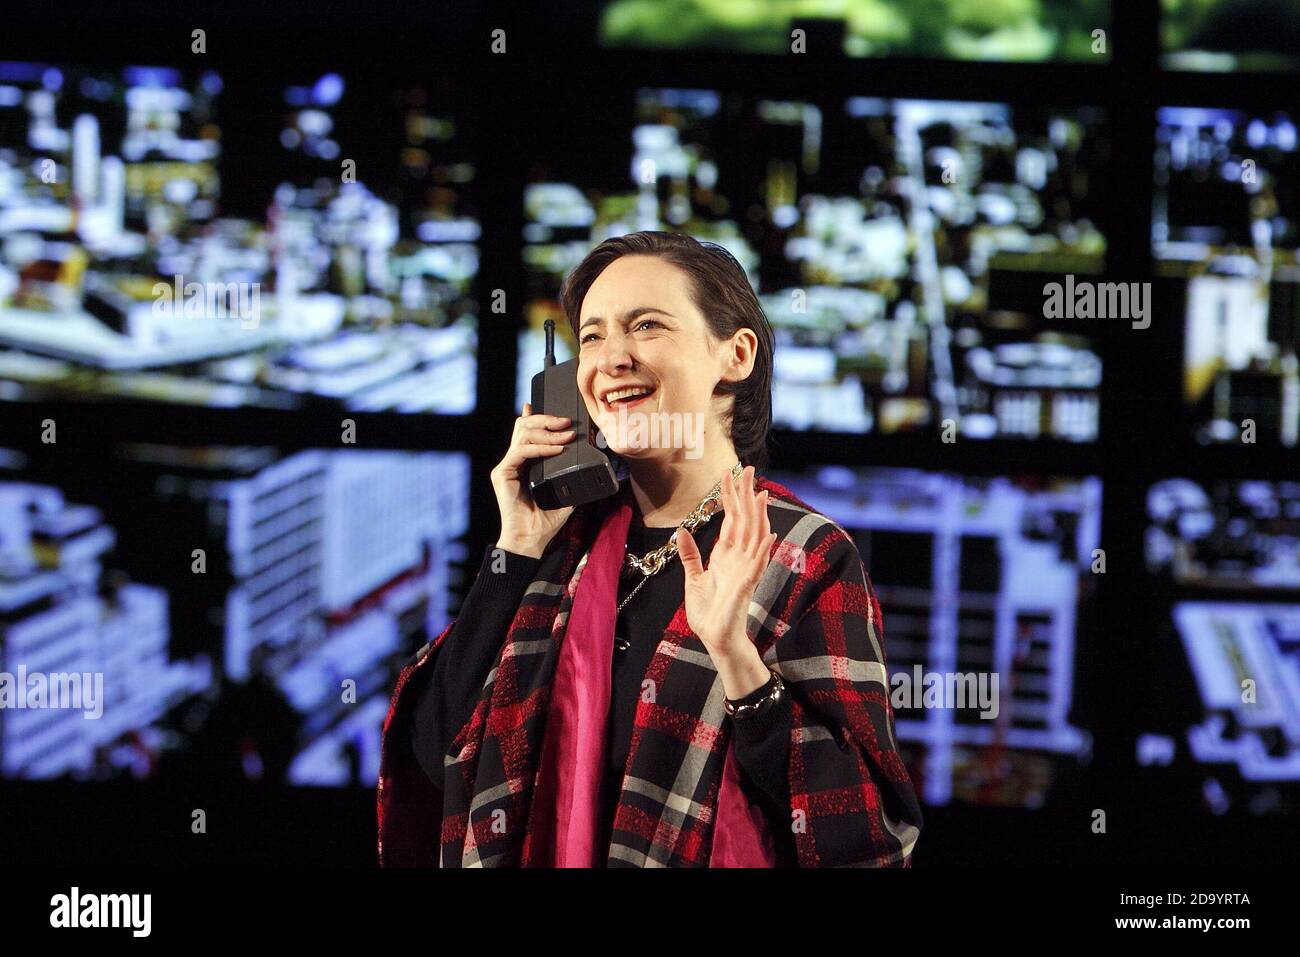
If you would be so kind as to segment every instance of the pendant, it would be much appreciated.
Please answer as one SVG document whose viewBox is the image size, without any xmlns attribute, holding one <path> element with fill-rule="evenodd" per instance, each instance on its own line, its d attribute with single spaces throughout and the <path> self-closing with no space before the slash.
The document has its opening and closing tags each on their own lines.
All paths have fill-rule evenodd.
<svg viewBox="0 0 1300 957">
<path fill-rule="evenodd" d="M 617 651 L 626 652 L 630 647 L 630 642 L 626 639 L 620 636 L 615 636 L 615 647 Z"/>
</svg>

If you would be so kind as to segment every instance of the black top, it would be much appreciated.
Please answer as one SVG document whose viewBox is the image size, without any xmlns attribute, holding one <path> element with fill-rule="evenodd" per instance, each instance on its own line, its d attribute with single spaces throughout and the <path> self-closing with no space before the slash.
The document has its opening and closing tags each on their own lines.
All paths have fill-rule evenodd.
<svg viewBox="0 0 1300 957">
<path fill-rule="evenodd" d="M 417 760 L 436 787 L 443 787 L 443 758 L 460 728 L 469 720 L 489 672 L 497 662 L 509 626 L 541 560 L 490 547 L 486 549 L 479 573 L 437 655 L 429 681 L 418 692 L 412 715 L 411 739 Z M 649 578 L 616 619 L 606 771 L 602 794 L 601 847 L 608 846 L 613 816 L 630 747 L 636 708 L 642 693 L 641 684 L 652 657 L 683 597 L 684 573 L 679 558 L 674 558 L 661 572 Z M 744 775 L 761 790 L 760 802 L 777 834 L 789 832 L 791 811 L 787 773 L 792 712 L 788 692 L 775 704 L 754 715 L 733 720 L 735 755 Z M 626 547 L 639 556 L 667 542 L 676 528 L 645 527 L 635 511 Z M 705 567 L 722 521 L 719 513 L 695 533 Z M 642 578 L 639 574 L 621 576 L 618 597 L 620 604 Z M 741 701 L 757 700 L 765 695 L 762 687 Z"/>
</svg>

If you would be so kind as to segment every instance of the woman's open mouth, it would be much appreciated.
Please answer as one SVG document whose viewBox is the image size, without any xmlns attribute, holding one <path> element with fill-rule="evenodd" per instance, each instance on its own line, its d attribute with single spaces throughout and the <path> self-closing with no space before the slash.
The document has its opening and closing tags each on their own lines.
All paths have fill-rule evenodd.
<svg viewBox="0 0 1300 957">
<path fill-rule="evenodd" d="M 631 408 L 649 400 L 657 391 L 654 386 L 642 385 L 636 385 L 607 391 L 602 396 L 602 403 L 609 411 L 616 412 L 620 409 Z"/>
</svg>

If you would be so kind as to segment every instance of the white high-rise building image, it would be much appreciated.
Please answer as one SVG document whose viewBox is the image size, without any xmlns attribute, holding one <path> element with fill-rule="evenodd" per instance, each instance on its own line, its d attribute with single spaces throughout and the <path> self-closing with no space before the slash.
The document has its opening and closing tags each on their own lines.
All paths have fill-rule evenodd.
<svg viewBox="0 0 1300 957">
<path fill-rule="evenodd" d="M 108 156 L 102 160 L 102 199 L 101 204 L 106 232 L 111 237 L 120 235 L 125 227 L 126 175 L 124 162 L 118 156 Z"/>
<path fill-rule="evenodd" d="M 0 481 L 0 590 L 0 672 L 8 676 L 42 674 L 77 676 L 83 686 L 97 676 L 96 700 L 84 699 L 86 707 L 0 707 L 0 778 L 46 779 L 66 775 L 79 779 L 95 777 L 104 761 L 120 770 L 131 747 L 114 747 L 134 739 L 152 746 L 159 736 L 155 726 L 172 705 L 210 688 L 212 664 L 204 655 L 178 661 L 169 658 L 169 596 L 161 587 L 128 581 L 117 585 L 109 594 L 100 594 L 105 555 L 115 548 L 117 534 L 94 507 L 67 502 L 58 487 Z"/>
<path fill-rule="evenodd" d="M 80 208 L 85 210 L 95 204 L 99 193 L 100 159 L 100 140 L 98 120 L 92 115 L 82 113 L 74 120 L 72 132 L 72 163 L 73 193 Z"/>
<path fill-rule="evenodd" d="M 921 795 L 929 804 L 944 805 L 956 800 L 1038 806 L 1051 779 L 1054 758 L 1082 758 L 1091 748 L 1090 734 L 1071 723 L 1080 582 L 1100 535 L 1101 483 L 1096 477 L 1025 487 L 1001 476 L 984 480 L 912 469 L 868 469 L 858 473 L 842 467 L 825 467 L 812 474 L 775 475 L 775 479 L 861 540 L 875 542 L 886 560 L 873 564 L 870 550 L 862 555 L 882 607 L 892 694 L 897 693 L 901 675 L 998 675 L 998 708 L 985 717 L 975 708 L 909 704 L 897 714 L 897 738 L 924 751 Z"/>
</svg>

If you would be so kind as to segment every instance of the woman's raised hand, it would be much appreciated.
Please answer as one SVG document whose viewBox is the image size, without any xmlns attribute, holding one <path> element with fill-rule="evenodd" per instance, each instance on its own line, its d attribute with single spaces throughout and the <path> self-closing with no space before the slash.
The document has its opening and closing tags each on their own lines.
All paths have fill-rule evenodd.
<svg viewBox="0 0 1300 957">
<path fill-rule="evenodd" d="M 690 628 L 711 653 L 725 653 L 733 650 L 733 643 L 749 641 L 746 630 L 748 609 L 756 586 L 770 560 L 771 549 L 777 537 L 770 529 L 767 490 L 755 494 L 754 468 L 747 466 L 734 485 L 729 471 L 723 476 L 721 497 L 724 514 L 718 538 L 711 552 L 708 568 L 703 568 L 698 547 L 690 533 L 683 528 L 677 530 L 678 551 L 685 573 L 685 611 Z"/>
<path fill-rule="evenodd" d="M 577 436 L 568 417 L 533 414 L 529 403 L 524 403 L 522 415 L 516 421 L 510 445 L 504 457 L 492 470 L 490 475 L 500 514 L 501 532 L 496 544 L 507 551 L 536 558 L 541 556 L 547 545 L 574 510 L 573 506 L 546 511 L 537 506 L 526 486 L 526 469 L 533 459 L 556 455 Z"/>
</svg>

